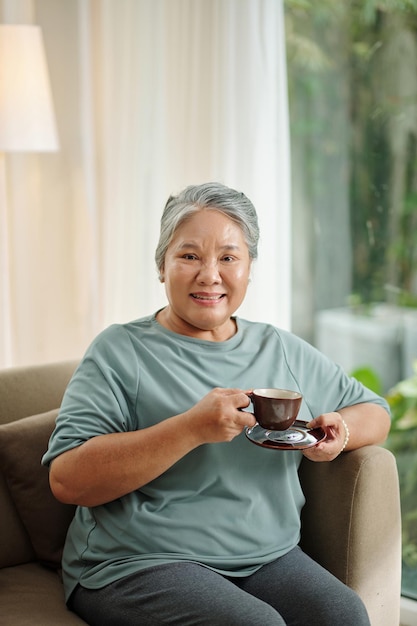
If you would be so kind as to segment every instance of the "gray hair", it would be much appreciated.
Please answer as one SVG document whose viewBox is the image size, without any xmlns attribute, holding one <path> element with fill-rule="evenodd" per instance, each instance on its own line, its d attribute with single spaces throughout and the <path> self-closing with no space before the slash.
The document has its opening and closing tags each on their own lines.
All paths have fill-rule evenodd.
<svg viewBox="0 0 417 626">
<path fill-rule="evenodd" d="M 161 219 L 160 236 L 155 255 L 156 266 L 160 274 L 163 268 L 166 252 L 179 226 L 193 214 L 202 209 L 215 210 L 222 213 L 238 224 L 242 231 L 248 248 L 250 259 L 257 259 L 257 249 L 259 238 L 259 229 L 256 211 L 252 203 L 243 193 L 216 182 L 210 182 L 205 184 L 188 186 L 176 196 L 170 196 L 165 206 Z"/>
</svg>

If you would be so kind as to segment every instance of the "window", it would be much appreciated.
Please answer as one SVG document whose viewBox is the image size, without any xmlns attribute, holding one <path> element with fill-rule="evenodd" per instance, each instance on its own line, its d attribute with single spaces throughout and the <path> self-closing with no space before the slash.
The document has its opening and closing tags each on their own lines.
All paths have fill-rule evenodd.
<svg viewBox="0 0 417 626">
<path fill-rule="evenodd" d="M 394 424 L 387 445 L 396 455 L 400 478 L 403 525 L 403 595 L 417 600 L 417 372 L 412 368 L 417 355 L 417 2 L 413 0 L 366 0 L 335 3 L 331 0 L 286 0 L 286 29 L 291 131 L 293 218 L 293 330 L 327 353 L 347 370 L 388 397 L 393 404 Z M 408 384 L 395 385 L 407 378 Z"/>
</svg>

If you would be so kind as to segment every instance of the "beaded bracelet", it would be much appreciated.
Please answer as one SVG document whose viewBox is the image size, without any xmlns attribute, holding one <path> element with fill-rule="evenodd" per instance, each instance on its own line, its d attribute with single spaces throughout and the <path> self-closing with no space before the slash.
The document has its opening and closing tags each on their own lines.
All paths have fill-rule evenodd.
<svg viewBox="0 0 417 626">
<path fill-rule="evenodd" d="M 345 421 L 341 415 L 341 417 L 342 423 L 344 427 L 345 431 L 345 437 L 344 442 L 339 454 L 343 452 L 345 449 L 349 441 L 350 434 L 349 429 Z"/>
</svg>

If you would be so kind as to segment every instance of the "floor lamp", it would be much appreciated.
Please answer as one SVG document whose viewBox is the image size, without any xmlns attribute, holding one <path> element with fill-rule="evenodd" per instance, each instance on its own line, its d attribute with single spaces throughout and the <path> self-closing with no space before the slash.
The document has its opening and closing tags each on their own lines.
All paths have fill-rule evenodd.
<svg viewBox="0 0 417 626">
<path fill-rule="evenodd" d="M 10 298 L 10 270 L 7 193 L 6 153 L 56 151 L 59 147 L 47 66 L 40 26 L 28 25 L 0 24 L 0 273 L 0 366 L 12 365 L 12 356 Z"/>
</svg>

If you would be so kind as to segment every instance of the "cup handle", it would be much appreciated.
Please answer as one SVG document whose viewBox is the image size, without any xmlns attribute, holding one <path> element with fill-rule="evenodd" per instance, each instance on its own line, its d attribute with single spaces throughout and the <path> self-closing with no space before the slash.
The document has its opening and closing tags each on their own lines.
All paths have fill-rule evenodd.
<svg viewBox="0 0 417 626">
<path fill-rule="evenodd" d="M 248 406 L 241 408 L 239 408 L 240 411 L 253 413 L 253 400 L 252 402 L 253 397 L 253 393 L 251 392 L 247 393 L 246 394 L 250 400 L 250 404 Z"/>
</svg>

